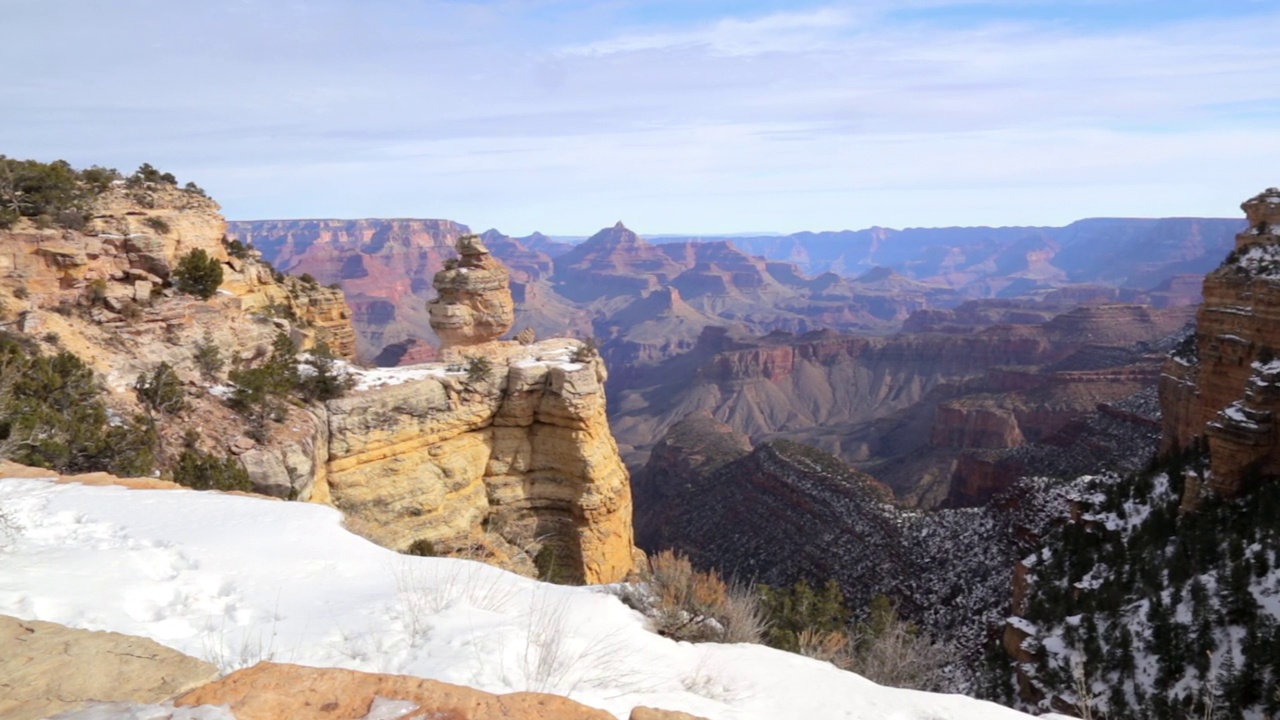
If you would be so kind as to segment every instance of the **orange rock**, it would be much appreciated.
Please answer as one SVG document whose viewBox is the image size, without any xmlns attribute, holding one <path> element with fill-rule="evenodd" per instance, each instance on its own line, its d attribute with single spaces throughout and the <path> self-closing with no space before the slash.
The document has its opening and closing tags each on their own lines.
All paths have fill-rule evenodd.
<svg viewBox="0 0 1280 720">
<path fill-rule="evenodd" d="M 615 720 L 611 714 L 558 696 L 528 692 L 497 695 L 465 687 L 409 676 L 372 674 L 340 669 L 325 669 L 264 662 L 194 690 L 175 701 L 176 706 L 209 705 L 227 705 L 239 720 L 353 720 L 367 715 L 375 697 L 411 701 L 420 708 L 403 717 L 407 720 L 430 718 L 437 720 Z"/>
</svg>

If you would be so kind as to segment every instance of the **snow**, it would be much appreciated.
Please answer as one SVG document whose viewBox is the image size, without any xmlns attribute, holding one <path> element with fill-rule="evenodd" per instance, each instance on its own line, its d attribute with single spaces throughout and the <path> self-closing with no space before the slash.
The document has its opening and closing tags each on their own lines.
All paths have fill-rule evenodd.
<svg viewBox="0 0 1280 720">
<path fill-rule="evenodd" d="M 994 720 L 1028 717 L 1012 710 L 964 697 L 886 688 L 822 662 L 760 646 L 678 643 L 651 633 L 643 617 L 602 588 L 551 586 L 468 561 L 402 556 L 345 531 L 338 511 L 324 506 L 182 490 L 135 490 L 54 483 L 50 480 L 4 479 L 0 481 L 0 506 L 16 528 L 0 547 L 0 613 L 83 628 L 145 636 L 183 652 L 213 661 L 228 671 L 264 660 L 426 677 L 501 693 L 528 690 L 559 693 L 625 718 L 635 705 L 655 706 L 723 720 L 809 719 Z"/>
<path fill-rule="evenodd" d="M 424 364 L 397 367 L 379 368 L 346 368 L 356 380 L 355 390 L 369 390 L 377 387 L 397 385 L 430 377 L 437 377 L 442 378 L 449 374 L 446 366 L 441 364 Z M 459 375 L 464 374 L 460 372 L 454 372 Z"/>
</svg>

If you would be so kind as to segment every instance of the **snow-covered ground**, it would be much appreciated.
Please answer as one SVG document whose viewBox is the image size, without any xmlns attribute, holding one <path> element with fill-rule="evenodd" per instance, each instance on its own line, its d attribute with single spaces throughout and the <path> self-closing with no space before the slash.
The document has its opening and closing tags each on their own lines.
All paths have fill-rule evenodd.
<svg viewBox="0 0 1280 720">
<path fill-rule="evenodd" d="M 322 506 L 180 490 L 132 490 L 25 479 L 0 479 L 0 507 L 11 530 L 0 527 L 0 613 L 89 629 L 141 635 L 231 670 L 265 660 L 422 676 L 498 692 L 530 690 L 562 694 L 625 717 L 636 704 L 680 710 L 720 720 L 836 719 L 1001 720 L 1028 716 L 969 698 L 886 688 L 827 664 L 760 646 L 677 643 L 649 632 L 643 617 L 600 588 L 563 587 L 540 583 L 469 561 L 401 556 L 345 531 L 338 511 Z"/>
</svg>

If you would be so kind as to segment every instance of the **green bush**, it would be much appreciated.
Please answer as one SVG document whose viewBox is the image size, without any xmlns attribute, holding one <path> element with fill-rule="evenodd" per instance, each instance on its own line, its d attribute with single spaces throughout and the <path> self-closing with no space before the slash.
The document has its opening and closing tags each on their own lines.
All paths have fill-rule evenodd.
<svg viewBox="0 0 1280 720">
<path fill-rule="evenodd" d="M 272 351 L 266 362 L 257 367 L 231 371 L 229 380 L 236 386 L 230 401 L 231 406 L 246 417 L 250 423 L 249 436 L 260 442 L 264 442 L 268 435 L 268 420 L 283 418 L 284 408 L 283 399 L 299 385 L 296 350 L 288 335 L 278 333 L 273 342 Z"/>
<path fill-rule="evenodd" d="M 63 160 L 47 163 L 31 160 L 17 160 L 0 155 L 0 227 L 10 227 L 21 217 L 35 218 L 38 225 L 51 227 L 55 224 L 76 229 L 83 227 L 95 197 L 108 189 L 119 174 L 113 170 L 95 166 L 83 171 L 77 171 Z"/>
<path fill-rule="evenodd" d="M 487 357 L 481 356 L 476 356 L 468 359 L 466 367 L 467 378 L 468 382 L 477 383 L 489 381 L 493 374 L 493 364 Z"/>
<path fill-rule="evenodd" d="M 162 172 L 155 168 L 149 163 L 143 163 L 134 174 L 130 176 L 127 180 L 130 186 L 139 186 L 146 183 L 157 184 L 177 185 L 177 179 L 172 173 Z"/>
<path fill-rule="evenodd" d="M 178 266 L 173 273 L 175 285 L 179 291 L 207 300 L 215 294 L 223 279 L 223 270 L 220 262 L 207 254 L 205 250 L 198 248 L 189 252 L 180 259 Z"/>
<path fill-rule="evenodd" d="M 598 345 L 594 338 L 588 337 L 581 345 L 574 350 L 571 356 L 571 361 L 577 363 L 587 363 L 599 356 L 599 352 Z"/>
<path fill-rule="evenodd" d="M 202 339 L 195 347 L 194 358 L 197 365 L 200 369 L 203 377 L 207 380 L 214 380 L 223 367 L 224 363 L 220 349 L 214 341 L 211 333 L 206 331 Z"/>
<path fill-rule="evenodd" d="M 227 240 L 223 238 L 229 255 L 238 259 L 247 259 L 251 250 L 253 250 L 252 244 L 248 245 L 243 243 L 238 239 L 233 239 Z"/>
<path fill-rule="evenodd" d="M 355 380 L 341 366 L 338 359 L 323 341 L 303 360 L 304 370 L 299 373 L 297 388 L 304 400 L 311 401 L 326 401 L 342 397 L 354 386 Z"/>
<path fill-rule="evenodd" d="M 143 221 L 143 223 L 158 233 L 163 234 L 170 233 L 171 227 L 167 221 L 162 218 L 154 216 L 148 216 Z"/>
<path fill-rule="evenodd" d="M 793 652 L 799 651 L 801 635 L 807 631 L 820 633 L 839 632 L 845 630 L 850 618 L 842 590 L 834 580 L 829 580 L 821 590 L 814 590 L 806 581 L 802 580 L 788 588 L 774 588 L 764 584 L 759 587 L 761 597 L 770 625 L 766 643 L 774 647 Z"/>
<path fill-rule="evenodd" d="M 175 370 L 166 362 L 161 362 L 152 372 L 139 375 L 134 386 L 139 400 L 151 410 L 166 414 L 177 414 L 186 408 L 185 392 Z"/>
<path fill-rule="evenodd" d="M 423 537 L 412 542 L 406 551 L 406 554 L 423 557 L 437 557 L 438 554 L 433 542 Z"/>
<path fill-rule="evenodd" d="M 193 431 L 189 431 L 184 441 L 184 448 L 173 468 L 172 474 L 174 482 L 198 490 L 242 491 L 247 492 L 253 489 L 246 468 L 234 457 L 219 457 L 199 449 L 196 445 L 199 436 Z"/>
<path fill-rule="evenodd" d="M 7 334 L 0 336 L 0 453 L 14 461 L 67 473 L 106 471 L 125 476 L 149 475 L 155 463 L 156 432 L 145 417 L 110 420 L 92 370 L 73 354 L 64 351 L 52 356 L 39 356 L 33 346 Z"/>
</svg>

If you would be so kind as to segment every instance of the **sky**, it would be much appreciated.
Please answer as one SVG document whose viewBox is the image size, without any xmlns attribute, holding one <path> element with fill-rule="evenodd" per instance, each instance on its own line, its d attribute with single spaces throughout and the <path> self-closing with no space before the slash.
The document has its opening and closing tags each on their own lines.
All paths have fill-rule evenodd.
<svg viewBox="0 0 1280 720">
<path fill-rule="evenodd" d="M 132 170 L 144 161 L 199 184 L 221 203 L 229 219 L 401 217 L 446 218 L 511 234 L 587 235 L 620 220 L 642 233 L 725 233 L 964 225 L 1059 225 L 1084 217 L 1240 216 L 1239 202 L 1280 181 L 1280 6 L 1275 0 L 863 0 L 846 2 L 685 0 L 111 0 L 1 0 L 0 154 Z"/>
</svg>

